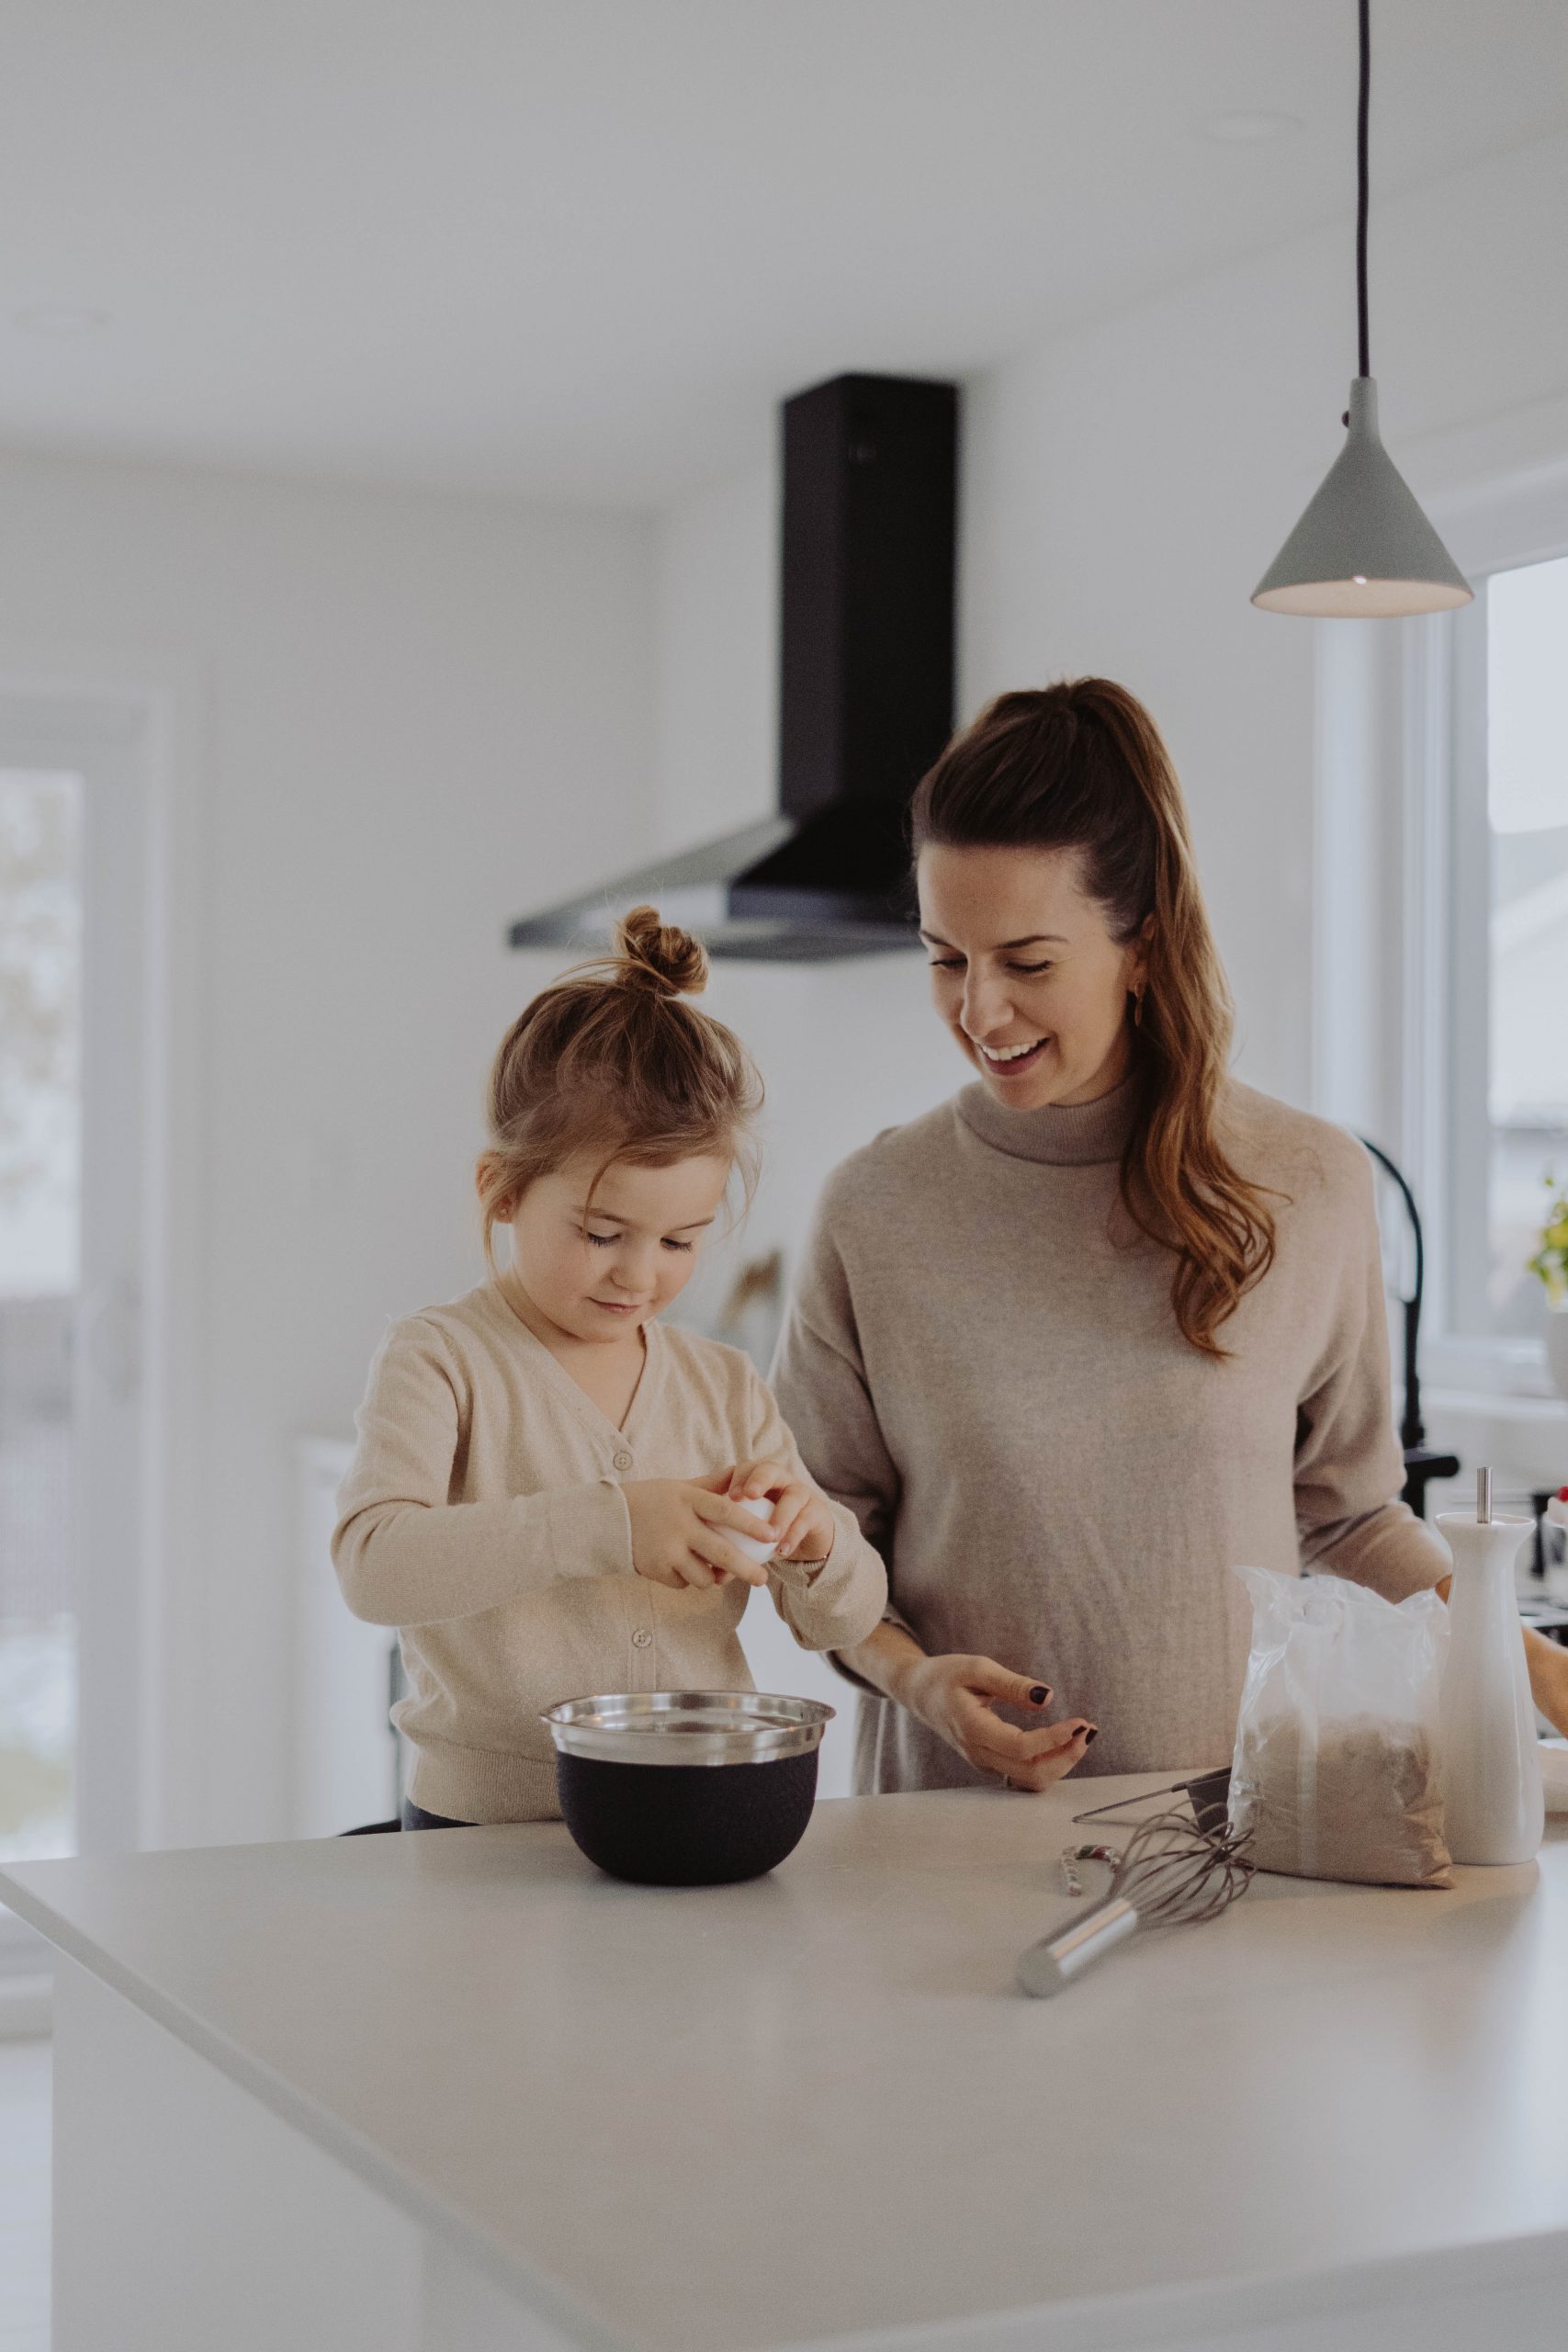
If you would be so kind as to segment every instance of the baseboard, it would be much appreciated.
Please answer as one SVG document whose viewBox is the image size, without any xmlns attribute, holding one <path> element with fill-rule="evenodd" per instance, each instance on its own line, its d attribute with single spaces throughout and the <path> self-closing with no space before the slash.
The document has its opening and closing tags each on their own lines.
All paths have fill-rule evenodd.
<svg viewBox="0 0 1568 2352">
<path fill-rule="evenodd" d="M 47 1973 L 34 1975 L 0 1978 L 0 2041 L 49 2037 L 52 2029 L 53 1988 L 52 1976 Z"/>
</svg>

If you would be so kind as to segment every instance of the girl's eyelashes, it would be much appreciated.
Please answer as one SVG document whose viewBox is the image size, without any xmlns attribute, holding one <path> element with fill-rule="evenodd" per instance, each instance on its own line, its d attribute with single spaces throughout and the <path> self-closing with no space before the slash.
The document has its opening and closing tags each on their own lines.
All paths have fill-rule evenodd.
<svg viewBox="0 0 1568 2352">
<path fill-rule="evenodd" d="M 614 1246 L 625 1238 L 620 1233 L 602 1234 L 585 1229 L 584 1238 L 592 1245 L 602 1247 Z M 666 1249 L 684 1253 L 690 1253 L 695 1246 L 692 1241 L 666 1237 L 662 1244 Z"/>
</svg>

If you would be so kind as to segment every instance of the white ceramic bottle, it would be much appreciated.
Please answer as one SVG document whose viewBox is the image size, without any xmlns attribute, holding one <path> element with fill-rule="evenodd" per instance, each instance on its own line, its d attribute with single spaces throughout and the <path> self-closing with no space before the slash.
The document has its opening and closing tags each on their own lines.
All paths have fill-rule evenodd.
<svg viewBox="0 0 1568 2352">
<path fill-rule="evenodd" d="M 1526 1519 L 1492 1516 L 1490 1470 L 1478 1472 L 1476 1513 L 1440 1514 L 1437 1523 L 1453 1556 L 1450 1645 L 1442 1689 L 1441 1734 L 1447 1842 L 1456 1864 L 1520 1864 L 1536 1855 L 1544 1828 L 1543 1784 L 1514 1573 L 1517 1555 L 1532 1523 Z"/>
</svg>

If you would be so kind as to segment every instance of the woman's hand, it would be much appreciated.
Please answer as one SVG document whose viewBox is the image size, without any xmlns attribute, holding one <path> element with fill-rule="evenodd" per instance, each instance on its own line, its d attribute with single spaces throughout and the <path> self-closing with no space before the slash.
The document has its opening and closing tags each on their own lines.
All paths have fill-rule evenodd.
<svg viewBox="0 0 1568 2352">
<path fill-rule="evenodd" d="M 768 1459 L 737 1464 L 728 1478 L 728 1494 L 734 1498 L 769 1499 L 773 1506 L 772 1524 L 753 1520 L 752 1532 L 761 1539 L 776 1533 L 779 1557 L 823 1565 L 831 1555 L 837 1526 L 826 1498 L 812 1486 L 795 1477 L 786 1464 Z"/>
<path fill-rule="evenodd" d="M 1524 1633 L 1527 1661 L 1534 1702 L 1561 1736 L 1568 1736 L 1568 1650 L 1528 1627 Z"/>
<path fill-rule="evenodd" d="M 622 1487 L 630 1522 L 634 1569 L 647 1579 L 676 1589 L 712 1588 L 733 1577 L 753 1586 L 766 1585 L 768 1572 L 725 1540 L 724 1528 L 754 1537 L 759 1533 L 759 1521 L 726 1497 L 729 1473 L 722 1473 L 710 1481 L 651 1480 L 632 1482 Z"/>
<path fill-rule="evenodd" d="M 978 1770 L 1000 1775 L 1018 1789 L 1037 1792 L 1050 1787 L 1081 1761 L 1098 1729 L 1082 1719 L 1025 1730 L 1010 1725 L 992 1711 L 996 1702 L 1033 1712 L 1050 1702 L 1050 1687 L 1011 1671 L 987 1657 L 967 1655 L 938 1655 L 911 1661 L 898 1674 L 895 1697 Z"/>
</svg>

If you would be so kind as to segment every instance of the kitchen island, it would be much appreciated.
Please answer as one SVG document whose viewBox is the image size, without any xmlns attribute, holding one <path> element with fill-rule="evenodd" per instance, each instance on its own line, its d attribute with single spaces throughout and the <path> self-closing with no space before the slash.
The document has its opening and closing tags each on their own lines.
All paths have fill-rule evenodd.
<svg viewBox="0 0 1568 2352">
<path fill-rule="evenodd" d="M 0 1895 L 58 1945 L 56 2352 L 772 2352 L 783 2346 L 883 2352 L 1038 2352 L 1222 2346 L 1228 2352 L 1557 2352 L 1568 2335 L 1568 1837 L 1555 1821 L 1537 1866 L 1459 1872 L 1452 1893 L 1395 1892 L 1264 1878 L 1218 1922 L 1136 1939 L 1055 2001 L 1029 2002 L 1012 1989 L 1019 1951 L 1072 1914 L 1055 1862 L 1075 1810 L 1156 1782 L 1094 1780 L 1036 1796 L 969 1792 L 821 1804 L 799 1851 L 772 1877 L 738 1888 L 656 1892 L 607 1882 L 554 1824 L 32 1864 L 0 1877 Z"/>
</svg>

